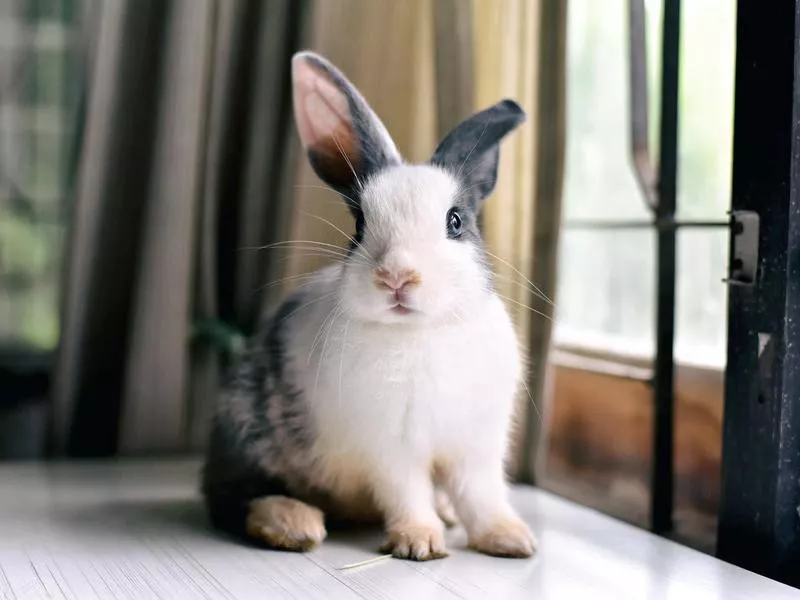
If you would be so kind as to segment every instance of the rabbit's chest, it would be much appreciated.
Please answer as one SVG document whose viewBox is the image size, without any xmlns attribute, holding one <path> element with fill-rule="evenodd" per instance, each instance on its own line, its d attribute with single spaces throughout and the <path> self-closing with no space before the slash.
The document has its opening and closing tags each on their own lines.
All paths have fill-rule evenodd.
<svg viewBox="0 0 800 600">
<path fill-rule="evenodd" d="M 377 332 L 351 325 L 331 328 L 326 347 L 316 364 L 312 361 L 305 373 L 305 384 L 320 435 L 327 443 L 359 452 L 390 445 L 425 454 L 437 451 L 437 447 L 457 444 L 470 435 L 480 435 L 488 423 L 501 423 L 508 420 L 519 370 L 519 361 L 513 331 L 502 314 L 496 323 L 459 327 L 443 331 L 402 334 Z"/>
</svg>

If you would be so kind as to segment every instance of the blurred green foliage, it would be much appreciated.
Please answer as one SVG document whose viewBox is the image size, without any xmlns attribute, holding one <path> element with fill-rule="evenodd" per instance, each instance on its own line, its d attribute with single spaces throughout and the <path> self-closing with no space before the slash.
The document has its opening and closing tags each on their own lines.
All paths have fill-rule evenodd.
<svg viewBox="0 0 800 600">
<path fill-rule="evenodd" d="M 0 72 L 10 75 L 0 83 L 0 345 L 47 351 L 57 346 L 59 332 L 59 286 L 61 278 L 68 198 L 65 167 L 72 144 L 71 136 L 78 85 L 76 47 L 77 43 L 76 0 L 7 0 L 0 9 L 0 21 L 8 35 L 0 41 Z"/>
</svg>

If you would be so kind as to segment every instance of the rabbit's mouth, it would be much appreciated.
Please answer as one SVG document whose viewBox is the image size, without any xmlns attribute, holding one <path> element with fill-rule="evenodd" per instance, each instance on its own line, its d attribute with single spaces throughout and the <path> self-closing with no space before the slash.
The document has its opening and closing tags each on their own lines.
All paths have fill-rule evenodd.
<svg viewBox="0 0 800 600">
<path fill-rule="evenodd" d="M 395 314 L 402 315 L 407 315 L 413 312 L 413 309 L 407 307 L 400 303 L 398 303 L 390 308 L 390 311 Z"/>
</svg>

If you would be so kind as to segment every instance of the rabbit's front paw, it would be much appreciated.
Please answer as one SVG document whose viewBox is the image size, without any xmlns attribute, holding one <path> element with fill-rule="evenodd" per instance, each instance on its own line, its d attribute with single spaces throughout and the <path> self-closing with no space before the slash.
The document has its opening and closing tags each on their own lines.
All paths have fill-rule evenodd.
<svg viewBox="0 0 800 600">
<path fill-rule="evenodd" d="M 388 532 L 387 542 L 382 546 L 381 551 L 391 553 L 394 557 L 422 561 L 443 558 L 447 556 L 444 538 L 441 528 L 424 525 L 418 525 L 413 523 L 391 528 Z"/>
<path fill-rule="evenodd" d="M 469 537 L 469 546 L 478 551 L 493 556 L 515 558 L 531 557 L 537 548 L 537 541 L 527 524 L 515 516 L 509 516 L 496 520 L 489 528 Z"/>
<path fill-rule="evenodd" d="M 326 536 L 323 513 L 317 508 L 295 499 L 282 496 L 268 496 L 251 502 L 246 524 L 248 533 L 252 538 L 265 543 L 272 548 L 304 552 L 312 549 L 321 543 Z"/>
</svg>

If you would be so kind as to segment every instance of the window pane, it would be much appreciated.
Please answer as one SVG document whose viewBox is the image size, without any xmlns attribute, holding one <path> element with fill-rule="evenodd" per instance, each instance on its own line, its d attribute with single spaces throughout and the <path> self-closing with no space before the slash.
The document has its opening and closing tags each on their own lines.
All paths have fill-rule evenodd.
<svg viewBox="0 0 800 600">
<path fill-rule="evenodd" d="M 682 2 L 681 64 L 680 81 L 678 213 L 681 218 L 708 219 L 723 219 L 730 206 L 731 161 L 732 157 L 736 3 L 732 0 L 705 0 L 701 2 Z"/>
<path fill-rule="evenodd" d="M 75 72 L 77 61 L 74 32 L 79 24 L 72 21 L 73 5 L 65 0 L 28 3 L 25 11 L 0 16 L 0 30 L 14 34 L 4 36 L 0 56 L 0 73 L 22 70 L 11 80 L 0 82 L 0 222 L 0 345 L 45 350 L 53 349 L 58 341 L 58 315 L 59 273 L 62 263 L 67 198 L 64 168 L 67 153 L 72 146 L 71 131 L 64 126 L 73 118 L 80 78 L 66 75 Z"/>
<path fill-rule="evenodd" d="M 30 73 L 30 84 L 35 88 L 31 95 L 36 98 L 37 104 L 48 106 L 55 106 L 63 102 L 65 94 L 65 76 L 64 72 L 65 60 L 63 48 L 52 49 L 40 50 Z"/>
<path fill-rule="evenodd" d="M 633 356 L 652 357 L 654 346 L 654 315 L 655 239 L 653 233 L 642 231 L 568 231 L 564 232 L 561 250 L 556 325 L 556 339 L 562 344 L 571 344 Z M 724 367 L 726 352 L 727 288 L 722 281 L 725 276 L 728 257 L 728 233 L 722 230 L 686 230 L 678 233 L 676 324 L 676 361 L 710 367 Z"/>
<path fill-rule="evenodd" d="M 557 298 L 555 335 L 558 342 L 605 350 L 624 355 L 652 357 L 654 345 L 654 287 L 655 273 L 654 260 L 655 238 L 653 232 L 648 230 L 607 231 L 565 230 L 562 235 L 559 263 L 559 285 Z"/>
<path fill-rule="evenodd" d="M 576 219 L 650 219 L 636 183 L 629 158 L 628 1 L 614 0 L 600 3 L 589 0 L 575 0 L 570 3 L 568 29 L 568 137 L 564 201 L 565 225 Z M 731 0 L 709 0 L 684 4 L 682 13 L 678 204 L 679 219 L 723 219 L 730 203 L 735 36 L 735 3 Z M 566 230 L 562 244 L 557 334 L 558 341 L 634 354 L 652 356 L 654 340 L 654 247 L 652 235 L 626 231 L 584 232 Z M 726 290 L 722 283 L 727 263 L 727 233 L 713 230 L 688 230 L 678 233 L 678 299 L 676 309 L 676 358 L 681 361 L 719 367 L 725 362 Z M 646 1 L 651 130 L 651 149 L 657 157 L 658 106 L 660 101 L 662 3 Z"/>
<path fill-rule="evenodd" d="M 69 148 L 65 142 L 65 136 L 38 132 L 33 139 L 34 152 L 28 180 L 21 180 L 22 187 L 33 197 L 37 199 L 40 210 L 49 209 L 50 214 L 54 213 L 53 204 L 61 201 L 65 177 L 64 169 L 65 163 L 65 155 Z"/>
<path fill-rule="evenodd" d="M 569 4 L 568 24 L 567 111 L 567 145 L 564 208 L 565 219 L 647 219 L 651 216 L 646 208 L 632 171 L 630 157 L 629 94 L 628 0 L 572 0 Z M 658 80 L 658 70 L 654 67 L 659 63 L 660 13 L 648 7 L 649 76 L 651 92 Z M 658 120 L 652 109 L 658 96 L 656 91 L 651 96 L 651 130 Z"/>
<path fill-rule="evenodd" d="M 729 250 L 729 237 L 726 230 L 709 230 L 702 229 L 679 231 L 677 241 L 678 259 L 676 321 L 676 343 L 675 350 L 676 360 L 680 362 L 720 368 L 724 366 L 726 361 L 727 287 L 722 281 L 725 277 Z"/>
</svg>

